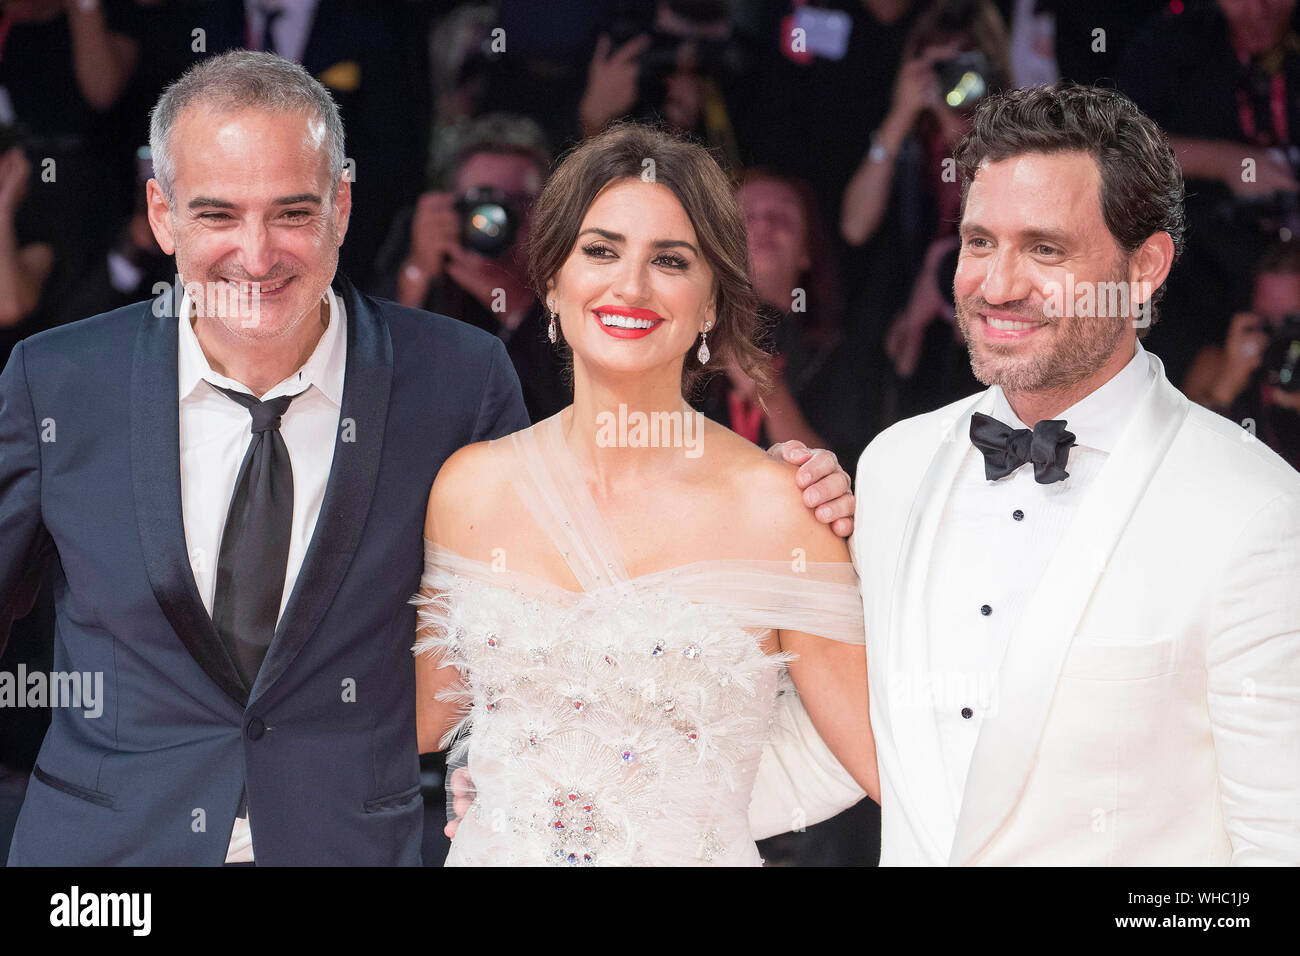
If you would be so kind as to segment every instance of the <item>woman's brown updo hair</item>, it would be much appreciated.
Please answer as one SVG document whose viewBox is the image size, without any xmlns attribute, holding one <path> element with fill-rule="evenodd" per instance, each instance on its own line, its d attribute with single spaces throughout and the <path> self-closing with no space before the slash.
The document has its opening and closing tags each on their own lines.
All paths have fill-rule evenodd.
<svg viewBox="0 0 1300 956">
<path fill-rule="evenodd" d="M 571 254 L 586 213 L 602 188 L 613 182 L 631 177 L 656 182 L 671 190 L 685 210 L 696 233 L 701 253 L 714 273 L 716 294 L 716 323 L 706 335 L 711 356 L 708 366 L 701 366 L 692 347 L 684 357 L 682 389 L 687 394 L 705 375 L 732 360 L 763 388 L 771 384 L 770 357 L 757 346 L 759 299 L 750 279 L 746 229 L 730 182 L 706 148 L 655 127 L 623 120 L 579 144 L 566 155 L 549 178 L 534 207 L 528 251 L 530 281 L 539 299 L 545 303 L 547 282 L 556 276 Z"/>
</svg>

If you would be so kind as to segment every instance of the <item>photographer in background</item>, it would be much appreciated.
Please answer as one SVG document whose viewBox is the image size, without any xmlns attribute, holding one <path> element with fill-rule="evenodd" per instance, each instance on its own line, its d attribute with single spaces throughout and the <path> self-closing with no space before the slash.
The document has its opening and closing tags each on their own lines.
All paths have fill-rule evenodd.
<svg viewBox="0 0 1300 956">
<path fill-rule="evenodd" d="M 111 224 L 129 210 L 132 173 L 130 158 L 131 140 L 122 138 L 124 98 L 139 64 L 147 30 L 147 13 L 132 0 L 0 0 L 0 122 L 11 122 L 21 130 L 26 154 L 42 178 L 34 181 L 25 215 L 43 236 L 50 232 L 57 264 L 72 275 L 109 243 Z M 41 316 L 42 328 L 50 324 L 48 315 Z"/>
<path fill-rule="evenodd" d="M 1250 299 L 1253 266 L 1274 242 L 1300 235 L 1300 194 L 1296 176 L 1300 166 L 1300 36 L 1297 32 L 1296 0 L 1218 0 L 1194 4 L 1177 13 L 1168 10 L 1153 18 L 1127 46 L 1117 76 L 1117 86 L 1166 131 L 1187 182 L 1187 249 L 1169 281 L 1165 309 L 1185 319 L 1156 326 L 1147 344 L 1162 357 L 1171 381 L 1183 381 L 1201 347 L 1221 341 L 1226 330 L 1219 322 Z"/>
<path fill-rule="evenodd" d="M 542 309 L 526 279 L 526 250 L 533 204 L 549 172 L 551 157 L 538 126 L 526 118 L 496 112 L 464 123 L 437 180 L 444 186 L 424 192 L 413 206 L 399 212 L 376 261 L 374 294 L 413 307 L 448 315 L 488 331 L 504 340 L 523 387 L 526 404 L 534 422 L 568 405 L 570 396 L 546 333 Z"/>
<path fill-rule="evenodd" d="M 832 310 L 839 310 L 838 291 L 827 288 L 834 279 L 823 270 L 833 268 L 833 261 L 813 249 L 822 246 L 813 219 L 814 203 L 804 185 L 761 170 L 748 171 L 737 188 L 737 198 L 745 220 L 751 276 L 761 302 L 763 319 L 761 336 L 765 347 L 775 346 L 772 387 L 760 402 L 758 385 L 735 360 L 725 363 L 725 374 L 709 377 L 691 398 L 694 408 L 759 446 L 796 439 L 811 447 L 827 447 L 826 441 L 811 423 L 792 386 L 792 379 L 807 384 L 816 374 L 816 367 L 804 378 L 810 364 L 824 365 L 806 349 L 815 338 L 826 343 L 828 356 L 836 344 L 831 336 L 839 330 L 828 327 Z M 801 307 L 798 317 L 791 311 L 793 298 L 806 299 L 810 292 L 814 297 L 811 316 Z"/>
<path fill-rule="evenodd" d="M 942 232 L 953 233 L 960 205 L 960 188 L 955 176 L 943 177 L 944 161 L 969 127 L 968 115 L 982 96 L 1005 85 L 1009 67 L 1008 36 L 1004 22 L 994 6 L 986 0 L 940 0 L 924 12 L 915 25 L 904 51 L 904 60 L 895 79 L 891 108 L 872 138 L 872 145 L 844 193 L 839 227 L 846 243 L 857 247 L 870 240 L 882 224 L 889 203 L 898 160 L 923 165 L 923 186 L 937 205 Z M 917 189 L 913 169 L 900 185 L 905 189 Z M 920 155 L 902 156 L 906 147 Z"/>
<path fill-rule="evenodd" d="M 922 13 L 913 26 L 895 82 L 891 109 L 872 137 L 872 146 L 842 195 L 840 235 L 850 246 L 866 246 L 864 254 L 884 264 L 875 270 L 881 280 L 868 289 L 867 340 L 870 349 L 877 338 L 893 371 L 891 392 L 882 398 L 887 422 L 931 410 L 980 388 L 971 374 L 965 348 L 953 329 L 951 300 L 962 192 L 952 159 L 952 149 L 969 128 L 971 113 L 984 96 L 1006 86 L 1009 68 L 1009 38 L 1001 15 L 989 0 L 937 0 Z"/>
<path fill-rule="evenodd" d="M 756 384 L 736 365 L 728 364 L 725 375 L 710 377 L 691 403 L 704 414 L 763 447 L 774 442 L 798 439 L 810 447 L 829 447 L 841 461 L 856 461 L 868 439 L 861 379 L 842 330 L 843 298 L 829 234 L 821 221 L 810 184 L 755 166 L 742 175 L 735 191 L 746 224 L 750 270 L 765 320 L 762 343 L 773 350 L 774 386 L 759 405 Z"/>
<path fill-rule="evenodd" d="M 1182 389 L 1189 398 L 1239 423 L 1255 422 L 1255 434 L 1295 468 L 1300 469 L 1300 379 L 1297 375 L 1297 362 L 1300 358 L 1300 241 L 1275 245 L 1266 254 L 1255 273 L 1251 310 L 1233 315 L 1224 345 L 1203 347 L 1193 363 Z"/>
<path fill-rule="evenodd" d="M 136 152 L 137 180 L 135 203 L 131 215 L 122 223 L 110 248 L 87 267 L 68 294 L 58 316 L 60 324 L 103 313 L 156 295 L 159 284 L 171 285 L 177 280 L 173 259 L 160 249 L 148 222 L 146 184 L 153 176 L 153 166 L 148 146 L 142 146 Z"/>
<path fill-rule="evenodd" d="M 598 37 L 578 111 L 579 127 L 584 136 L 594 135 L 615 119 L 629 116 L 638 119 L 661 118 L 672 129 L 693 134 L 721 152 L 720 160 L 734 171 L 741 161 L 725 96 L 742 75 L 746 58 L 734 30 L 730 0 L 657 0 L 652 5 L 641 0 L 622 0 L 611 5 L 613 12 L 607 31 Z"/>
<path fill-rule="evenodd" d="M 1153 80 L 1150 86 L 1130 77 L 1132 89 L 1168 117 L 1170 138 L 1186 178 L 1221 182 L 1239 196 L 1256 196 L 1297 190 L 1293 159 L 1286 156 L 1297 143 L 1296 130 L 1292 129 L 1300 46 L 1293 24 L 1296 0 L 1220 0 L 1200 13 L 1162 30 L 1160 21 L 1128 50 L 1130 72 Z M 1158 48 L 1161 55 L 1173 52 L 1200 67 L 1190 76 L 1144 59 Z M 1256 160 L 1256 176 L 1243 178 L 1243 160 Z M 1165 77 L 1158 86 L 1153 82 L 1157 72 Z"/>
</svg>

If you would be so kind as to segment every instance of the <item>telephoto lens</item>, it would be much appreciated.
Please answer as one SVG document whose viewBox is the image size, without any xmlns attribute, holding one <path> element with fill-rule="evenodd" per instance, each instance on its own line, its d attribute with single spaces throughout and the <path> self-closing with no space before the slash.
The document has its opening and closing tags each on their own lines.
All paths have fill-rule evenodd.
<svg viewBox="0 0 1300 956">
<path fill-rule="evenodd" d="M 499 255 L 512 245 L 519 225 L 520 213 L 503 193 L 491 187 L 484 186 L 471 191 L 456 203 L 456 207 L 461 219 L 461 241 L 464 246 L 486 256 L 494 257 Z"/>
<path fill-rule="evenodd" d="M 984 54 L 978 50 L 968 50 L 960 53 L 951 59 L 934 62 L 934 68 L 939 78 L 941 96 L 950 108 L 958 110 L 972 106 L 989 91 L 989 64 Z"/>
</svg>

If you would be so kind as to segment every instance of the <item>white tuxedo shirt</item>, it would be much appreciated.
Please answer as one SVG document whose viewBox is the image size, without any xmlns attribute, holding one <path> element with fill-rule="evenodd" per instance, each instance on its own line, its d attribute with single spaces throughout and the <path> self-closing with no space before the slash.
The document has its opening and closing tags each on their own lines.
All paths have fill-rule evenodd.
<svg viewBox="0 0 1300 956">
<path fill-rule="evenodd" d="M 895 690 L 934 710 L 954 826 L 962 801 L 970 762 L 984 721 L 997 715 L 1001 703 L 997 671 L 1016 624 L 1038 585 L 1055 548 L 1105 464 L 1122 427 L 1154 376 L 1140 343 L 1130 361 L 1115 376 L 1058 416 L 1076 438 L 1066 463 L 1067 479 L 1047 484 L 1038 483 L 1031 463 L 998 480 L 986 479 L 983 455 L 969 442 L 942 514 L 924 594 L 929 641 L 928 679 L 903 681 Z M 993 386 L 993 417 L 1013 428 L 1030 427 L 1016 416 L 1000 387 Z M 953 833 L 950 826 L 943 839 L 950 845 Z"/>
<path fill-rule="evenodd" d="M 1123 420 L 1111 449 L 1046 552 L 1025 556 L 1043 565 L 1000 644 L 986 640 L 981 662 L 997 661 L 990 678 L 997 704 L 981 714 L 964 775 L 949 770 L 965 751 L 943 728 L 930 693 L 942 647 L 952 647 L 937 569 L 977 560 L 981 544 L 948 538 L 969 533 L 948 504 L 968 501 L 967 464 L 983 461 L 967 437 L 972 413 L 998 414 L 997 388 L 892 426 L 875 439 L 859 460 L 853 558 L 862 580 L 872 716 L 882 785 L 882 865 L 1004 864 L 1149 865 L 1300 863 L 1300 476 L 1247 431 L 1191 403 L 1168 382 L 1158 358 L 1138 350 L 1147 367 L 1140 390 L 1120 385 L 1098 403 Z M 764 752 L 750 813 L 756 838 L 790 829 L 792 817 L 814 823 L 855 802 L 863 794 L 824 746 L 796 698 L 784 702 L 774 743 Z M 985 569 L 973 568 L 965 580 L 994 582 Z M 1076 434 L 1084 446 L 1085 407 Z M 1071 466 L 1088 450 L 1072 449 Z"/>
</svg>

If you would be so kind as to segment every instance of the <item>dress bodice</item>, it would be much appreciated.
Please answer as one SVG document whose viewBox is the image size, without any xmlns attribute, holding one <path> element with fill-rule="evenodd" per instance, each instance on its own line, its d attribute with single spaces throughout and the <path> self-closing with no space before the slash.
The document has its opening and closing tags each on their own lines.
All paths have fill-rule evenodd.
<svg viewBox="0 0 1300 956">
<path fill-rule="evenodd" d="M 792 629 L 862 644 L 862 609 L 855 576 L 849 564 L 743 560 L 704 560 L 631 578 L 627 575 L 617 543 L 601 518 L 564 441 L 558 416 L 501 440 L 514 458 L 514 490 L 559 550 L 584 590 L 571 591 L 527 575 L 491 567 L 426 541 L 426 568 L 417 597 L 420 636 L 415 649 L 459 668 L 462 680 L 447 692 L 462 704 L 464 717 L 447 740 L 449 769 L 466 764 L 475 790 L 472 808 L 458 829 L 447 864 L 671 865 L 761 863 L 747 824 L 752 785 L 790 655 L 764 653 L 763 639 L 771 629 Z"/>
</svg>

